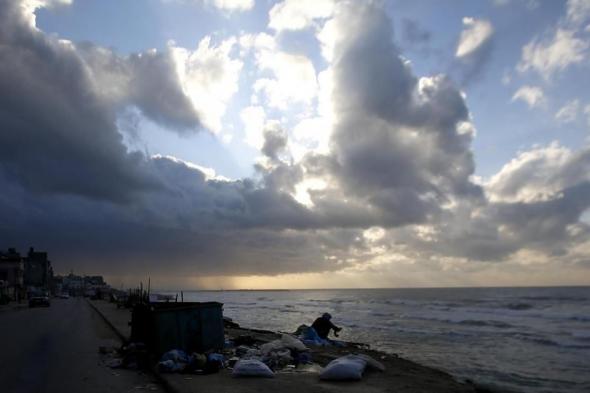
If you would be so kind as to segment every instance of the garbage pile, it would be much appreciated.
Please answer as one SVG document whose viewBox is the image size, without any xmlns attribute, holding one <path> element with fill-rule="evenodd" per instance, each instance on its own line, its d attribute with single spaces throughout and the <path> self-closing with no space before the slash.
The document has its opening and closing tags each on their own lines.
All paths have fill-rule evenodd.
<svg viewBox="0 0 590 393">
<path fill-rule="evenodd" d="M 164 354 L 157 365 L 159 371 L 162 372 L 173 373 L 177 372 L 197 374 L 203 375 L 215 373 L 224 367 L 224 356 L 216 353 L 204 354 L 194 353 L 190 355 L 181 350 L 171 350 Z"/>
<path fill-rule="evenodd" d="M 224 350 L 219 353 L 198 354 L 198 353 L 189 354 L 177 349 L 166 352 L 161 358 L 157 366 L 160 372 L 175 372 L 204 374 L 216 372 L 223 368 L 232 369 L 232 376 L 251 376 L 272 377 L 276 371 L 295 368 L 299 365 L 312 363 L 312 358 L 308 348 L 298 339 L 285 333 L 279 339 L 259 345 L 252 336 L 245 335 L 239 336 L 232 340 L 226 340 Z"/>
<path fill-rule="evenodd" d="M 273 378 L 277 372 L 309 372 L 318 373 L 321 380 L 360 380 L 366 368 L 382 371 L 385 369 L 381 363 L 366 355 L 352 354 L 335 359 L 323 369 L 313 362 L 311 351 L 303 342 L 294 336 L 283 333 L 280 338 L 266 343 L 260 343 L 253 336 L 244 335 L 236 337 L 232 340 L 226 340 L 224 351 L 203 354 L 195 353 L 189 354 L 177 349 L 166 352 L 161 358 L 157 365 L 159 372 L 173 373 L 209 374 L 217 372 L 224 368 L 230 370 L 233 377 L 254 377 Z"/>
<path fill-rule="evenodd" d="M 107 366 L 114 369 L 128 369 L 135 370 L 148 369 L 150 362 L 150 357 L 146 346 L 142 343 L 130 343 L 125 345 L 124 345 L 117 349 L 103 346 L 99 347 L 99 353 L 105 356 L 104 362 Z"/>
</svg>

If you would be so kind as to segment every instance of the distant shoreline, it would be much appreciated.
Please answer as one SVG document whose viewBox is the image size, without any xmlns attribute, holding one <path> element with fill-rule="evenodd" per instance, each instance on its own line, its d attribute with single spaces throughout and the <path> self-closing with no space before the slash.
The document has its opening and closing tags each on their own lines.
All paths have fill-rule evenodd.
<svg viewBox="0 0 590 393">
<path fill-rule="evenodd" d="M 249 289 L 245 288 L 241 289 L 151 289 L 155 292 L 208 292 L 278 292 L 301 291 L 332 291 L 330 290 L 347 291 L 374 290 L 445 290 L 468 289 L 521 289 L 564 288 L 590 288 L 590 284 L 585 285 L 563 285 L 531 286 L 467 286 L 445 287 L 390 287 L 368 288 L 304 288 L 266 289 Z"/>
</svg>

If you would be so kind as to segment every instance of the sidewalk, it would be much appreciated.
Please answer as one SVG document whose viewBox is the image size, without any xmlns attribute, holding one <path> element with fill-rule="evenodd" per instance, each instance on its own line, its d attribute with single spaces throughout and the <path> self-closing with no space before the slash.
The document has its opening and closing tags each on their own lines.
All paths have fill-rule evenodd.
<svg viewBox="0 0 590 393">
<path fill-rule="evenodd" d="M 24 308 L 28 308 L 28 303 L 25 299 L 19 303 L 12 301 L 8 304 L 0 305 L 0 312 L 6 311 L 10 311 L 19 310 Z"/>
<path fill-rule="evenodd" d="M 267 379 L 255 378 L 233 378 L 230 370 L 225 369 L 216 374 L 204 375 L 182 374 L 158 374 L 165 381 L 168 390 L 180 393 L 200 391 L 220 393 L 249 393 L 268 392 L 295 393 L 307 392 L 318 393 L 338 392 L 355 393 L 382 393 L 386 392 L 405 393 L 469 393 L 486 392 L 471 385 L 459 383 L 446 373 L 414 363 L 396 356 L 373 351 L 348 348 L 311 348 L 312 355 L 315 362 L 324 366 L 331 360 L 352 352 L 367 354 L 382 362 L 386 367 L 386 372 L 367 372 L 360 382 L 330 382 L 320 381 L 317 373 L 288 371 L 277 372 L 274 378 Z M 117 309 L 116 305 L 102 301 L 89 301 L 122 336 L 129 338 L 131 313 L 126 309 Z M 231 336 L 242 334 L 256 334 L 249 330 L 241 329 L 226 329 L 226 335 Z"/>
<path fill-rule="evenodd" d="M 104 301 L 96 300 L 88 300 L 89 304 L 95 308 L 103 317 L 110 326 L 112 327 L 124 342 L 129 339 L 131 332 L 130 321 L 131 323 L 131 309 L 117 308 L 116 304 Z"/>
</svg>

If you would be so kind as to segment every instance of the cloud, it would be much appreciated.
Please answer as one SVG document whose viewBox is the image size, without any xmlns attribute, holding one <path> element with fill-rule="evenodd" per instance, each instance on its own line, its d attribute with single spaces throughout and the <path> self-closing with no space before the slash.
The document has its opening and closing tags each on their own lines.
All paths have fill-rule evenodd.
<svg viewBox="0 0 590 393">
<path fill-rule="evenodd" d="M 235 11 L 240 12 L 251 10 L 255 4 L 255 0 L 207 0 L 207 3 L 211 4 L 217 8 L 224 11 L 235 12 Z"/>
<path fill-rule="evenodd" d="M 222 128 L 221 121 L 229 101 L 238 90 L 239 75 L 243 65 L 243 61 L 232 57 L 231 53 L 237 43 L 236 38 L 229 38 L 216 45 L 211 44 L 211 36 L 207 36 L 199 42 L 197 49 L 193 51 L 174 46 L 170 48 L 176 69 L 177 76 L 184 92 L 189 99 L 201 119 L 204 126 L 214 132 L 219 133 Z"/>
<path fill-rule="evenodd" d="M 137 53 L 124 57 L 119 56 L 111 50 L 85 43 L 75 45 L 75 50 L 82 58 L 89 72 L 93 90 L 100 98 L 116 107 L 134 106 L 141 110 L 143 115 L 180 133 L 194 133 L 199 129 L 201 122 L 199 115 L 182 88 L 180 79 L 176 73 L 176 66 L 170 50 L 162 52 L 151 50 L 141 53 Z"/>
<path fill-rule="evenodd" d="M 161 0 L 165 3 L 175 2 L 180 3 L 191 3 L 202 4 L 213 7 L 225 13 L 242 12 L 248 11 L 255 7 L 255 0 Z"/>
<path fill-rule="evenodd" d="M 590 180 L 584 168 L 590 164 L 590 152 L 586 149 L 575 153 L 555 142 L 545 147 L 537 147 L 527 151 L 521 152 L 518 156 L 502 167 L 503 168 L 486 183 L 486 189 L 492 202 L 516 202 L 529 203 L 549 200 L 557 198 L 564 189 Z"/>
<path fill-rule="evenodd" d="M 584 110 L 584 114 L 585 114 L 587 118 L 587 123 L 589 127 L 590 125 L 590 104 L 589 104 L 585 106 Z"/>
<path fill-rule="evenodd" d="M 546 79 L 551 79 L 557 72 L 565 70 L 571 65 L 580 63 L 585 59 L 587 50 L 590 46 L 586 41 L 576 37 L 573 31 L 566 30 L 558 28 L 551 39 L 547 40 L 533 40 L 522 48 L 522 57 L 517 67 L 519 72 L 525 72 L 529 70 L 534 70 Z"/>
<path fill-rule="evenodd" d="M 480 20 L 469 17 L 463 17 L 463 23 L 465 28 L 462 32 L 460 37 L 455 56 L 460 58 L 472 54 L 484 45 L 490 38 L 493 34 L 494 30 L 490 22 L 485 20 Z"/>
<path fill-rule="evenodd" d="M 277 51 L 269 51 L 263 50 L 258 53 L 257 58 L 257 65 L 261 72 L 270 71 L 274 77 L 270 78 L 261 78 L 257 80 L 254 85 L 254 90 L 264 94 L 267 100 L 267 104 L 271 107 L 285 110 L 291 104 L 301 103 L 309 105 L 316 96 L 318 92 L 318 88 L 315 69 L 310 59 L 302 55 L 295 55 Z"/>
<path fill-rule="evenodd" d="M 0 178 L 1 240 L 22 248 L 31 244 L 48 250 L 61 267 L 112 275 L 243 276 L 333 272 L 390 276 L 392 272 L 417 275 L 480 272 L 500 261 L 511 270 L 522 261 L 551 260 L 552 266 L 582 261 L 590 232 L 582 217 L 590 206 L 589 147 L 573 150 L 554 144 L 521 152 L 490 179 L 475 181 L 472 147 L 475 129 L 463 94 L 447 75 L 416 76 L 392 40 L 393 26 L 379 3 L 342 3 L 335 4 L 329 17 L 311 17 L 314 32 L 323 47 L 327 66 L 317 78 L 305 59 L 295 67 L 280 51 L 262 58 L 275 49 L 275 37 L 264 34 L 247 36 L 219 41 L 206 36 L 194 51 L 170 43 L 164 51 L 150 51 L 124 56 L 92 44 L 73 43 L 48 36 L 30 26 L 31 15 L 7 2 L 0 9 L 0 83 L 0 102 Z M 177 131 L 196 130 L 199 124 L 214 129 L 235 91 L 236 77 L 251 52 L 271 79 L 279 80 L 283 60 L 315 81 L 313 99 L 283 98 L 289 103 L 305 104 L 305 113 L 291 128 L 267 118 L 282 112 L 253 103 L 241 113 L 248 141 L 261 149 L 253 177 L 233 180 L 218 176 L 212 169 L 168 155 L 151 155 L 127 150 L 121 134 L 126 112 L 138 113 Z M 210 114 L 202 112 L 209 100 L 213 109 Z M 294 154 L 294 146 L 311 146 Z"/>
<path fill-rule="evenodd" d="M 543 91 L 540 87 L 534 86 L 525 85 L 517 90 L 512 97 L 511 101 L 513 102 L 519 100 L 523 101 L 531 108 L 542 106 L 546 102 L 545 97 Z"/>
<path fill-rule="evenodd" d="M 243 57 L 253 54 L 259 77 L 252 86 L 255 94 L 253 104 L 258 104 L 258 99 L 263 99 L 268 107 L 284 110 L 292 104 L 310 105 L 318 93 L 318 83 L 315 68 L 311 60 L 306 55 L 289 53 L 280 49 L 277 38 L 264 33 L 258 34 L 243 34 L 239 40 Z"/>
<path fill-rule="evenodd" d="M 0 64 L 0 101 L 3 114 L 0 118 L 0 126 L 5 132 L 0 133 L 0 171 L 30 190 L 41 193 L 67 193 L 93 198 L 128 201 L 138 192 L 160 187 L 157 181 L 146 169 L 146 160 L 139 154 L 128 154 L 121 142 L 121 137 L 115 125 L 116 110 L 94 90 L 94 85 L 85 63 L 81 61 L 74 47 L 70 43 L 49 38 L 29 25 L 29 17 L 18 3 L 3 3 L 0 9 L 0 50 L 3 60 Z"/>
<path fill-rule="evenodd" d="M 517 70 L 522 73 L 531 70 L 536 72 L 546 80 L 550 80 L 557 74 L 564 71 L 573 65 L 579 65 L 586 62 L 590 45 L 584 35 L 584 23 L 590 19 L 590 8 L 585 0 L 569 0 L 566 4 L 566 15 L 558 20 L 557 25 L 542 37 L 536 37 L 523 47 L 521 59 L 517 66 Z"/>
<path fill-rule="evenodd" d="M 589 20 L 590 20 L 590 3 L 585 0 L 568 0 L 566 7 L 566 17 L 569 22 L 575 25 L 581 25 Z"/>
<path fill-rule="evenodd" d="M 464 86 L 469 83 L 479 76 L 489 61 L 492 52 L 492 48 L 494 28 L 490 22 L 486 20 L 464 17 L 463 22 L 465 27 L 460 36 L 455 55 L 457 61 L 457 65 L 461 72 L 460 78 Z"/>
<path fill-rule="evenodd" d="M 201 124 L 198 114 L 188 97 L 184 92 L 179 77 L 176 72 L 176 65 L 170 48 L 164 51 L 150 50 L 140 53 L 134 53 L 127 56 L 120 56 L 112 50 L 88 43 L 81 43 L 77 44 L 61 40 L 62 45 L 71 49 L 73 55 L 80 56 L 80 65 L 86 69 L 93 93 L 106 103 L 115 107 L 123 108 L 127 106 L 134 106 L 141 110 L 143 115 L 180 133 L 189 133 L 197 131 Z"/>
<path fill-rule="evenodd" d="M 579 100 L 575 99 L 568 102 L 556 112 L 555 117 L 559 122 L 564 123 L 570 123 L 576 121 L 580 108 L 580 104 Z"/>
<path fill-rule="evenodd" d="M 332 194 L 343 193 L 348 199 L 370 207 L 384 216 L 380 223 L 389 226 L 422 221 L 435 214 L 447 200 L 478 195 L 478 189 L 468 180 L 473 168 L 472 156 L 468 148 L 471 135 L 459 132 L 459 123 L 468 120 L 468 113 L 461 95 L 448 79 L 443 76 L 419 79 L 415 77 L 391 41 L 381 38 L 391 36 L 391 23 L 373 4 L 360 7 L 341 6 L 336 11 L 335 16 L 328 27 L 333 33 L 332 49 L 333 103 L 336 117 L 331 144 L 331 154 L 322 158 L 317 156 L 309 162 L 309 172 L 331 177 L 341 188 L 338 192 L 331 187 L 315 192 L 311 199 L 318 210 L 335 208 L 326 202 Z M 344 33 L 352 30 L 356 31 L 354 35 Z M 447 172 L 442 168 L 454 168 Z"/>
<path fill-rule="evenodd" d="M 285 0 L 274 5 L 269 12 L 269 22 L 268 27 L 276 31 L 289 30 L 301 30 L 310 26 L 315 19 L 324 19 L 330 17 L 333 12 L 335 2 L 332 0 Z"/>
</svg>

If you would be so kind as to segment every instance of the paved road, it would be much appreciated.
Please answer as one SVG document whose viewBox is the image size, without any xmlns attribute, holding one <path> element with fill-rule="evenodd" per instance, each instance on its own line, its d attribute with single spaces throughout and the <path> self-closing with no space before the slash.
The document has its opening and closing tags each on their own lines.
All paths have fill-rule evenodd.
<svg viewBox="0 0 590 393">
<path fill-rule="evenodd" d="M 74 298 L 70 299 L 54 299 L 50 308 L 24 308 L 17 310 L 4 310 L 0 312 L 0 393 L 72 393 L 133 392 L 164 391 L 155 384 L 150 376 L 133 371 L 121 370 L 112 370 L 104 365 L 98 350 L 99 346 L 119 346 L 119 341 L 101 318 L 89 306 L 84 299 Z"/>
</svg>

